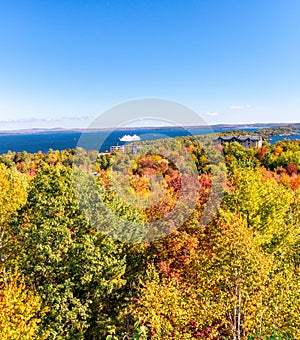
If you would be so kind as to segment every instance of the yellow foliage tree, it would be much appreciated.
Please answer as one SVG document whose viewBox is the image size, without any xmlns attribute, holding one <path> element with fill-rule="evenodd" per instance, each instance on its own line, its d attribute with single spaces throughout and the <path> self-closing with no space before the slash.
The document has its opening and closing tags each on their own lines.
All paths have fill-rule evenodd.
<svg viewBox="0 0 300 340">
<path fill-rule="evenodd" d="M 152 266 L 148 273 L 148 279 L 143 284 L 136 302 L 132 307 L 132 313 L 139 322 L 145 324 L 149 330 L 152 339 L 211 339 L 230 338 L 236 340 L 247 339 L 251 336 L 261 339 L 272 334 L 285 336 L 290 334 L 299 339 L 300 320 L 299 315 L 300 298 L 299 273 L 293 270 L 291 265 L 283 265 L 276 255 L 262 249 L 255 229 L 249 226 L 247 222 L 239 215 L 228 211 L 220 210 L 218 218 L 207 228 L 204 235 L 197 240 L 190 236 L 185 238 L 184 232 L 180 232 L 180 237 L 172 236 L 168 244 L 170 252 L 174 251 L 177 255 L 157 264 L 158 268 Z M 185 244 L 184 239 L 190 241 Z"/>
<path fill-rule="evenodd" d="M 15 169 L 10 169 L 6 168 L 3 164 L 0 164 L 0 274 L 2 278 L 0 276 L 0 283 L 3 278 L 5 279 L 6 265 L 8 260 L 11 255 L 11 246 L 14 241 L 8 223 L 8 221 L 12 214 L 23 205 L 25 204 L 27 196 L 27 190 L 28 181 L 26 176 L 20 173 Z"/>
<path fill-rule="evenodd" d="M 40 339 L 37 334 L 38 324 L 40 320 L 41 308 L 41 301 L 39 296 L 31 290 L 27 289 L 24 282 L 24 278 L 20 276 L 17 271 L 0 285 L 0 336 L 1 340 L 19 340 Z"/>
</svg>

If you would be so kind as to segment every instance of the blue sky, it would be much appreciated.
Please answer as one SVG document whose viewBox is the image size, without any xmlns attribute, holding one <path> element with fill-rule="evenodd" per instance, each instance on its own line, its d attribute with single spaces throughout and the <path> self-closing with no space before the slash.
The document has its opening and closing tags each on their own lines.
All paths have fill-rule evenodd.
<svg viewBox="0 0 300 340">
<path fill-rule="evenodd" d="M 0 130 L 10 127 L 82 126 L 109 107 L 124 101 L 146 97 L 155 97 L 171 99 L 187 105 L 195 110 L 209 123 L 300 122 L 300 0 L 161 0 L 157 1 L 133 0 L 114 1 L 94 0 L 54 0 L 0 1 Z"/>
</svg>

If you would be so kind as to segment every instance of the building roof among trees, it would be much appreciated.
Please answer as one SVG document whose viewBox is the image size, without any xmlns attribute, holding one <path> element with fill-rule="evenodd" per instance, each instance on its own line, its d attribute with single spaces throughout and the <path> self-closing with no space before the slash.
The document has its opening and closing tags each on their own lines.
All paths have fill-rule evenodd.
<svg viewBox="0 0 300 340">
<path fill-rule="evenodd" d="M 225 141 L 232 141 L 237 140 L 235 141 L 245 142 L 247 140 L 257 141 L 262 140 L 262 138 L 261 136 L 243 135 L 241 136 L 220 136 L 216 139 L 221 139 Z"/>
</svg>

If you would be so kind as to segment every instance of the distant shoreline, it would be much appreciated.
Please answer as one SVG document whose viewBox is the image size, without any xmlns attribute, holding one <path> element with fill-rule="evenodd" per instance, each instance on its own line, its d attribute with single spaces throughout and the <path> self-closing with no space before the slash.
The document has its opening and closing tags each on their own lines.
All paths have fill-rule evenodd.
<svg viewBox="0 0 300 340">
<path fill-rule="evenodd" d="M 253 123 L 251 124 L 225 124 L 203 125 L 181 126 L 150 126 L 128 127 L 119 127 L 115 128 L 111 127 L 105 128 L 69 128 L 37 128 L 29 129 L 7 130 L 0 130 L 0 135 L 18 135 L 39 134 L 62 133 L 79 133 L 88 132 L 111 131 L 134 131 L 139 129 L 148 130 L 152 130 L 156 129 L 158 130 L 183 129 L 181 130 L 190 129 L 197 129 L 202 128 L 212 129 L 212 130 L 221 128 L 228 129 L 257 128 L 267 128 L 289 126 L 298 126 L 300 130 L 300 123 Z"/>
<path fill-rule="evenodd" d="M 260 135 L 265 140 L 272 140 L 273 143 L 281 139 L 288 138 L 300 140 L 300 124 L 287 125 L 269 124 L 257 124 L 239 125 L 219 124 L 219 125 L 196 127 L 198 126 L 182 127 L 171 126 L 155 127 L 127 127 L 129 128 L 120 127 L 116 129 L 27 129 L 10 131 L 3 131 L 0 134 L 0 154 L 4 154 L 9 151 L 16 152 L 20 152 L 25 151 L 30 153 L 43 152 L 48 152 L 49 149 L 58 150 L 73 149 L 77 147 L 83 132 L 85 144 L 85 148 L 92 150 L 98 150 L 101 152 L 105 152 L 115 145 L 123 145 L 122 138 L 127 135 L 138 135 L 142 140 L 179 137 L 184 136 L 197 136 L 206 134 L 227 135 Z M 293 134 L 297 131 L 297 135 Z"/>
</svg>

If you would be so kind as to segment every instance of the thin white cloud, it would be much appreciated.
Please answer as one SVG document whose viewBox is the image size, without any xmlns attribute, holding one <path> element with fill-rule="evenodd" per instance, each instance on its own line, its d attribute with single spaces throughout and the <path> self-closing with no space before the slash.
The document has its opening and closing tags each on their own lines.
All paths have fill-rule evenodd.
<svg viewBox="0 0 300 340">
<path fill-rule="evenodd" d="M 231 104 L 230 109 L 235 110 L 240 110 L 247 109 L 251 107 L 249 104 L 245 104 L 247 105 L 232 105 Z"/>
<path fill-rule="evenodd" d="M 205 115 L 210 116 L 218 116 L 219 114 L 219 112 L 215 111 L 211 112 L 206 112 Z"/>
<path fill-rule="evenodd" d="M 65 117 L 51 118 L 37 118 L 33 117 L 27 118 L 14 119 L 0 120 L 0 123 L 8 124 L 13 123 L 40 123 L 38 122 L 45 123 L 58 122 L 67 120 L 71 120 L 78 121 L 76 120 L 83 121 L 90 120 L 96 117 L 92 116 L 73 116 L 67 117 L 69 116 L 63 116 Z"/>
<path fill-rule="evenodd" d="M 12 119 L 0 120 L 0 131 L 16 130 L 21 129 L 36 129 L 43 128 L 41 129 L 66 128 L 85 128 L 90 124 L 94 117 L 90 116 L 66 116 L 62 117 L 57 117 L 37 118 L 33 117 L 16 119 Z"/>
</svg>

